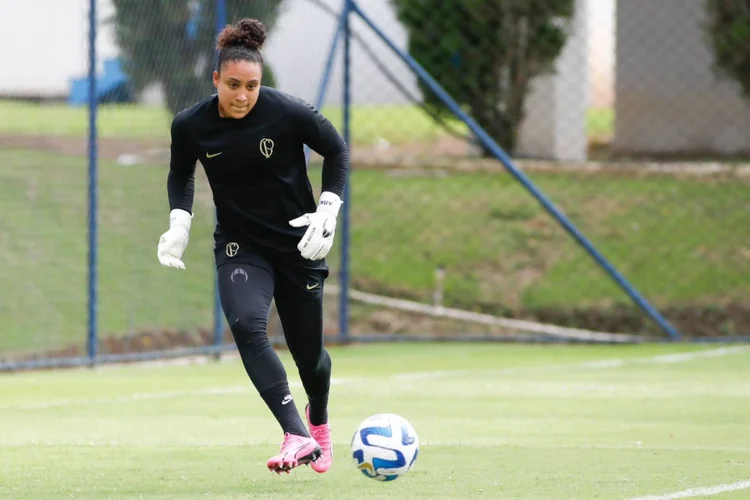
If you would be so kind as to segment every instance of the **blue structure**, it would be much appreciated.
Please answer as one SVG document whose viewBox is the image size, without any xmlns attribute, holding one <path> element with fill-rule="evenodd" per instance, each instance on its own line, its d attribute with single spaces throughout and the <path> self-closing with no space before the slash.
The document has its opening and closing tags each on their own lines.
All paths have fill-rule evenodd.
<svg viewBox="0 0 750 500">
<path fill-rule="evenodd" d="M 110 59 L 102 61 L 104 69 L 103 74 L 97 75 L 96 90 L 96 99 L 98 103 L 125 103 L 133 101 L 133 94 L 127 76 L 122 69 L 122 65 L 120 59 Z M 70 92 L 68 98 L 68 104 L 76 106 L 83 106 L 89 104 L 89 90 L 90 80 L 87 75 L 86 77 L 78 78 L 73 79 Z"/>
</svg>

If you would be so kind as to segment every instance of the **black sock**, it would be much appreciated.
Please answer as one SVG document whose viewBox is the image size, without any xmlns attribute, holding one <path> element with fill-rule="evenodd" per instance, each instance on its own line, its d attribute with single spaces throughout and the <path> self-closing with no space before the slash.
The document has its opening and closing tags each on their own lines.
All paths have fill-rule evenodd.
<svg viewBox="0 0 750 500">
<path fill-rule="evenodd" d="M 322 425 L 328 423 L 328 415 L 327 411 L 329 395 L 332 366 L 331 360 L 327 351 L 323 350 L 319 361 L 314 371 L 300 370 L 300 374 L 305 391 L 308 397 L 309 405 L 310 422 L 314 425 Z"/>
<path fill-rule="evenodd" d="M 309 412 L 310 422 L 314 425 L 322 425 L 328 423 L 328 415 L 327 410 L 329 393 L 327 392 L 318 396 L 312 397 L 308 395 L 309 407 Z"/>
<path fill-rule="evenodd" d="M 310 436 L 299 414 L 290 392 L 288 382 L 285 381 L 274 385 L 260 394 L 286 434 L 287 433 L 308 437 Z"/>
</svg>

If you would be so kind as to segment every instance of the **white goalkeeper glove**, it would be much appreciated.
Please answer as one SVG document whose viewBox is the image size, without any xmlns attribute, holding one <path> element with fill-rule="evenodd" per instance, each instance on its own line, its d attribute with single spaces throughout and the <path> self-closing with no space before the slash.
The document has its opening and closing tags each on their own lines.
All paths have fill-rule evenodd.
<svg viewBox="0 0 750 500">
<path fill-rule="evenodd" d="M 342 202 L 339 196 L 330 192 L 322 192 L 316 213 L 308 213 L 290 221 L 289 224 L 294 227 L 300 227 L 309 226 L 299 243 L 298 248 L 303 258 L 311 260 L 323 259 L 331 250 L 335 233 L 337 215 Z"/>
<path fill-rule="evenodd" d="M 181 259 L 189 240 L 189 234 L 192 216 L 189 212 L 179 209 L 175 209 L 170 212 L 170 226 L 169 230 L 162 234 L 159 241 L 157 253 L 158 258 L 161 265 L 185 270 L 185 266 Z"/>
</svg>

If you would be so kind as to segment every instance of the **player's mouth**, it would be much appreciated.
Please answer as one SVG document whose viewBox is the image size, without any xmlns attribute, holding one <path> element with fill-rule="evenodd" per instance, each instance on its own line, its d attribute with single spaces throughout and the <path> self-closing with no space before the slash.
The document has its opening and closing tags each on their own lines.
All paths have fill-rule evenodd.
<svg viewBox="0 0 750 500">
<path fill-rule="evenodd" d="M 230 106 L 233 111 L 238 112 L 243 112 L 247 110 L 248 108 L 248 106 L 238 106 L 233 104 Z"/>
</svg>

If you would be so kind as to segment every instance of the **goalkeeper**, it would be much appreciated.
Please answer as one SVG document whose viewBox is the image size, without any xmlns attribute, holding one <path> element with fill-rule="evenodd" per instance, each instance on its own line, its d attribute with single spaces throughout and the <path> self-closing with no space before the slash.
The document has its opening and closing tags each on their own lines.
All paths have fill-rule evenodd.
<svg viewBox="0 0 750 500">
<path fill-rule="evenodd" d="M 214 250 L 221 304 L 249 378 L 285 433 L 279 454 L 267 460 L 268 469 L 279 474 L 308 463 L 317 472 L 326 472 L 332 463 L 332 444 L 327 412 L 332 362 L 323 344 L 322 319 L 323 285 L 328 273 L 325 258 L 332 246 L 338 213 L 349 169 L 348 147 L 329 121 L 312 106 L 297 98 L 261 84 L 263 60 L 261 49 L 266 37 L 265 26 L 257 20 L 244 19 L 223 29 L 217 40 L 220 58 L 212 79 L 217 92 L 176 115 L 172 123 L 171 159 L 167 185 L 170 213 L 169 229 L 159 238 L 158 259 L 163 266 L 184 269 L 182 257 L 188 243 L 192 215 L 196 159 L 203 165 L 213 194 L 217 219 Z M 267 321 L 272 298 L 276 303 L 288 347 L 298 370 L 308 400 L 305 410 L 309 432 L 292 398 L 284 366 L 267 338 Z M 303 147 L 305 143 L 323 157 L 322 191 L 317 204 L 308 178 Z"/>
</svg>

